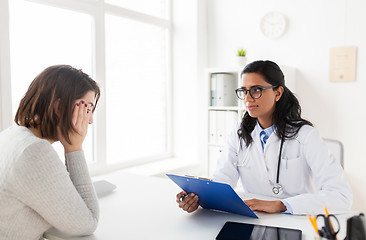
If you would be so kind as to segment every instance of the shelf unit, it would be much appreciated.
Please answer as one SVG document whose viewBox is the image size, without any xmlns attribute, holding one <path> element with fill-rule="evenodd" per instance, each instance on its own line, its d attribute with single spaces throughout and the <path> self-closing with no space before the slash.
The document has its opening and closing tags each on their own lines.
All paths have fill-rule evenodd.
<svg viewBox="0 0 366 240">
<path fill-rule="evenodd" d="M 242 117 L 246 110 L 243 101 L 236 98 L 235 94 L 234 90 L 242 86 L 242 80 L 240 75 L 244 67 L 234 67 L 232 68 L 206 68 L 204 75 L 206 92 L 205 96 L 206 102 L 206 119 L 205 123 L 206 129 L 206 142 L 207 150 L 205 156 L 205 167 L 207 176 L 212 176 L 214 169 L 215 169 L 217 160 L 223 149 L 228 135 L 236 125 L 241 121 Z M 235 97 L 235 101 L 228 105 L 214 106 L 215 101 L 212 101 L 213 94 L 212 89 L 214 88 L 217 92 L 219 87 L 223 87 L 222 82 L 221 85 L 214 83 L 213 76 L 217 76 L 217 74 L 224 74 L 232 78 L 228 81 L 234 81 L 234 87 L 233 84 L 228 84 L 232 89 L 228 89 Z M 296 92 L 296 73 L 295 68 L 286 66 L 280 66 L 285 76 L 286 85 L 291 91 Z"/>
</svg>

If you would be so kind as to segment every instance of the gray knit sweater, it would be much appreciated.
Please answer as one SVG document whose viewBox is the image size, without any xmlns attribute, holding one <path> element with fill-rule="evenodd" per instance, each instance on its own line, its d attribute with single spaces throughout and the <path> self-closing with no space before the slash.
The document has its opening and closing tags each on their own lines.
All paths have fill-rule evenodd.
<svg viewBox="0 0 366 240">
<path fill-rule="evenodd" d="M 29 129 L 19 126 L 12 126 L 0 133 L 0 240 L 36 240 L 40 239 L 45 231 L 51 227 L 55 227 L 61 231 L 73 235 L 85 235 L 92 234 L 97 226 L 99 215 L 99 209 L 97 199 L 88 171 L 83 151 L 72 152 L 65 155 L 69 172 L 49 142 L 35 136 Z"/>
</svg>

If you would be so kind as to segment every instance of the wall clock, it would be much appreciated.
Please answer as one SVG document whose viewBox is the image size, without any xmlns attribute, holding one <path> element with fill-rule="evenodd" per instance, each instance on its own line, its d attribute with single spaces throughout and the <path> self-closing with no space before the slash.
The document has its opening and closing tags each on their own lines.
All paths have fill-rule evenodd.
<svg viewBox="0 0 366 240">
<path fill-rule="evenodd" d="M 285 33 L 286 27 L 287 25 L 285 16 L 283 14 L 276 12 L 268 12 L 261 18 L 260 25 L 260 29 L 263 35 L 270 39 L 274 39 L 278 38 L 283 35 L 284 31 Z"/>
</svg>

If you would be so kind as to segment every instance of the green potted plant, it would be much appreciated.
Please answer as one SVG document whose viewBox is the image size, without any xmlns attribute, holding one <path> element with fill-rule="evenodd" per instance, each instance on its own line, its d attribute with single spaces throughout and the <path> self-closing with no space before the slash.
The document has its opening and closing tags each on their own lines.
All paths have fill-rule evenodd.
<svg viewBox="0 0 366 240">
<path fill-rule="evenodd" d="M 247 59 L 246 57 L 247 51 L 245 49 L 241 48 L 242 49 L 238 49 L 237 52 L 237 61 L 239 66 L 245 66 L 246 64 Z"/>
</svg>

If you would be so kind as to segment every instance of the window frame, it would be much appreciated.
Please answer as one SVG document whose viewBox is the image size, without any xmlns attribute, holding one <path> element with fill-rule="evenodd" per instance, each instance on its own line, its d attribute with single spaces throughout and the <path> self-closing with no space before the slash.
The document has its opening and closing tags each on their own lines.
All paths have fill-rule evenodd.
<svg viewBox="0 0 366 240">
<path fill-rule="evenodd" d="M 128 9 L 106 3 L 102 0 L 24 0 L 44 5 L 82 13 L 90 15 L 93 20 L 93 30 L 92 67 L 93 71 L 92 76 L 98 83 L 101 89 L 101 95 L 95 115 L 96 121 L 94 125 L 93 142 L 93 153 L 95 162 L 88 164 L 91 174 L 96 175 L 119 169 L 135 166 L 164 159 L 171 158 L 173 154 L 172 135 L 172 98 L 172 45 L 172 11 L 171 0 L 167 0 L 168 17 L 165 19 Z M 166 87 L 167 123 L 166 127 L 167 137 L 167 152 L 163 154 L 146 158 L 112 164 L 107 164 L 106 139 L 106 103 L 105 98 L 106 76 L 105 35 L 105 14 L 110 14 L 140 22 L 149 24 L 167 29 L 166 70 Z M 0 43 L 0 91 L 1 95 L 0 102 L 1 109 L 0 114 L 0 131 L 13 124 L 11 117 L 11 105 L 11 78 L 9 30 L 9 13 L 8 0 L 0 3 L 0 9 L 1 16 L 0 31 L 3 37 Z"/>
<path fill-rule="evenodd" d="M 0 130 L 4 129 L 11 125 L 13 121 L 11 113 L 12 112 L 11 105 L 12 107 L 11 100 L 11 81 L 8 80 L 11 79 L 10 68 L 10 52 L 9 29 L 9 20 L 8 1 L 0 1 L 0 30 L 1 34 L 0 41 L 0 94 L 1 92 L 0 101 L 1 110 L 0 113 Z"/>
</svg>

